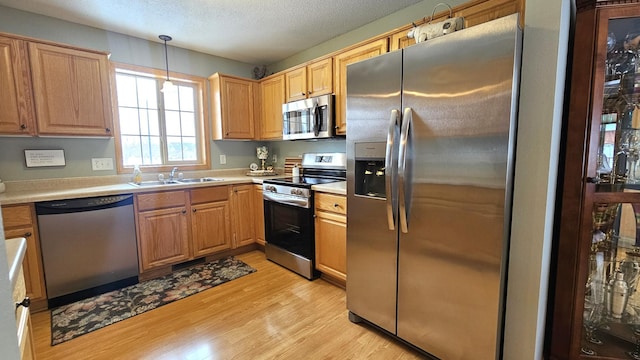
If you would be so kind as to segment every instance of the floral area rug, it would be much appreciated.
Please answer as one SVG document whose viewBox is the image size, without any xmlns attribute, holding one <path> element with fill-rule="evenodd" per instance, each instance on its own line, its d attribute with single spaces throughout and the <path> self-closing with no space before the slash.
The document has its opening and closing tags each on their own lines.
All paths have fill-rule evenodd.
<svg viewBox="0 0 640 360">
<path fill-rule="evenodd" d="M 169 275 L 130 286 L 82 300 L 56 308 L 51 311 L 51 344 L 55 345 L 164 305 L 257 271 L 242 261 L 229 257 L 177 271 Z"/>
</svg>

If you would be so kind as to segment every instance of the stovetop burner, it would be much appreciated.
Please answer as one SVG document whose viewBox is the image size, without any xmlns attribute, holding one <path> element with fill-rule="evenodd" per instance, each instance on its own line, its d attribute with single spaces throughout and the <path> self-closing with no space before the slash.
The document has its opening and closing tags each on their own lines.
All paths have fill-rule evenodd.
<svg viewBox="0 0 640 360">
<path fill-rule="evenodd" d="M 344 181 L 344 179 L 327 178 L 306 176 L 301 176 L 299 177 L 289 177 L 279 178 L 264 180 L 265 183 L 272 183 L 288 185 L 303 187 L 304 186 L 311 187 L 312 185 L 325 184 L 340 181 Z"/>
</svg>

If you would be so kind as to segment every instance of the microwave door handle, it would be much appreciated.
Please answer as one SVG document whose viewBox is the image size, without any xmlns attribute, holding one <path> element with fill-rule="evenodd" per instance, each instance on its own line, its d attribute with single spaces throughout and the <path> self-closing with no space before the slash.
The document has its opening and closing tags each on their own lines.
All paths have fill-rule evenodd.
<svg viewBox="0 0 640 360">
<path fill-rule="evenodd" d="M 409 173 L 410 169 L 407 168 L 407 163 L 411 161 L 411 159 L 407 160 L 407 156 L 412 156 L 412 154 L 407 154 L 411 139 L 412 114 L 413 114 L 411 107 L 407 107 L 404 111 L 402 118 L 401 135 L 399 147 L 398 166 L 398 172 L 399 184 L 398 188 L 400 228 L 402 233 L 408 233 L 408 214 L 410 207 L 410 199 L 411 195 L 410 184 L 411 179 Z"/>
<path fill-rule="evenodd" d="M 392 109 L 390 117 L 388 130 L 385 159 L 385 185 L 386 207 L 388 226 L 389 230 L 395 230 L 395 215 L 393 197 L 394 196 L 392 182 L 394 176 L 393 152 L 396 141 L 396 131 L 399 125 L 399 111 L 396 109 Z"/>
<path fill-rule="evenodd" d="M 320 126 L 319 122 L 318 107 L 317 99 L 314 99 L 314 105 L 312 109 L 313 125 L 313 129 L 314 135 L 315 137 L 319 136 Z"/>
</svg>

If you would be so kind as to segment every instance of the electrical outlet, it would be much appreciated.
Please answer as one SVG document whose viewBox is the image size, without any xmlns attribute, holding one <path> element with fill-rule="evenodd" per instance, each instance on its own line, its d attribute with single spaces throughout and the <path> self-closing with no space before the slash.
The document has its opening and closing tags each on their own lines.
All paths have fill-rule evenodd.
<svg viewBox="0 0 640 360">
<path fill-rule="evenodd" d="M 111 158 L 92 158 L 91 160 L 92 166 L 92 170 L 95 171 L 112 170 L 114 169 L 113 164 L 113 159 Z"/>
<path fill-rule="evenodd" d="M 220 156 L 220 164 L 226 164 L 226 155 L 222 154 Z"/>
</svg>

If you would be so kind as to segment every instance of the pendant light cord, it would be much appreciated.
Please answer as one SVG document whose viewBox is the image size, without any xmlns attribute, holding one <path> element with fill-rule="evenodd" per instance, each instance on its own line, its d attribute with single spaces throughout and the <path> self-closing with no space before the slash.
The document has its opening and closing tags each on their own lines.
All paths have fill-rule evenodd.
<svg viewBox="0 0 640 360">
<path fill-rule="evenodd" d="M 170 36 L 166 35 L 159 35 L 159 38 L 164 41 L 165 58 L 166 70 L 166 80 L 169 81 L 169 73 L 168 58 L 167 41 L 171 41 L 172 39 Z"/>
</svg>

